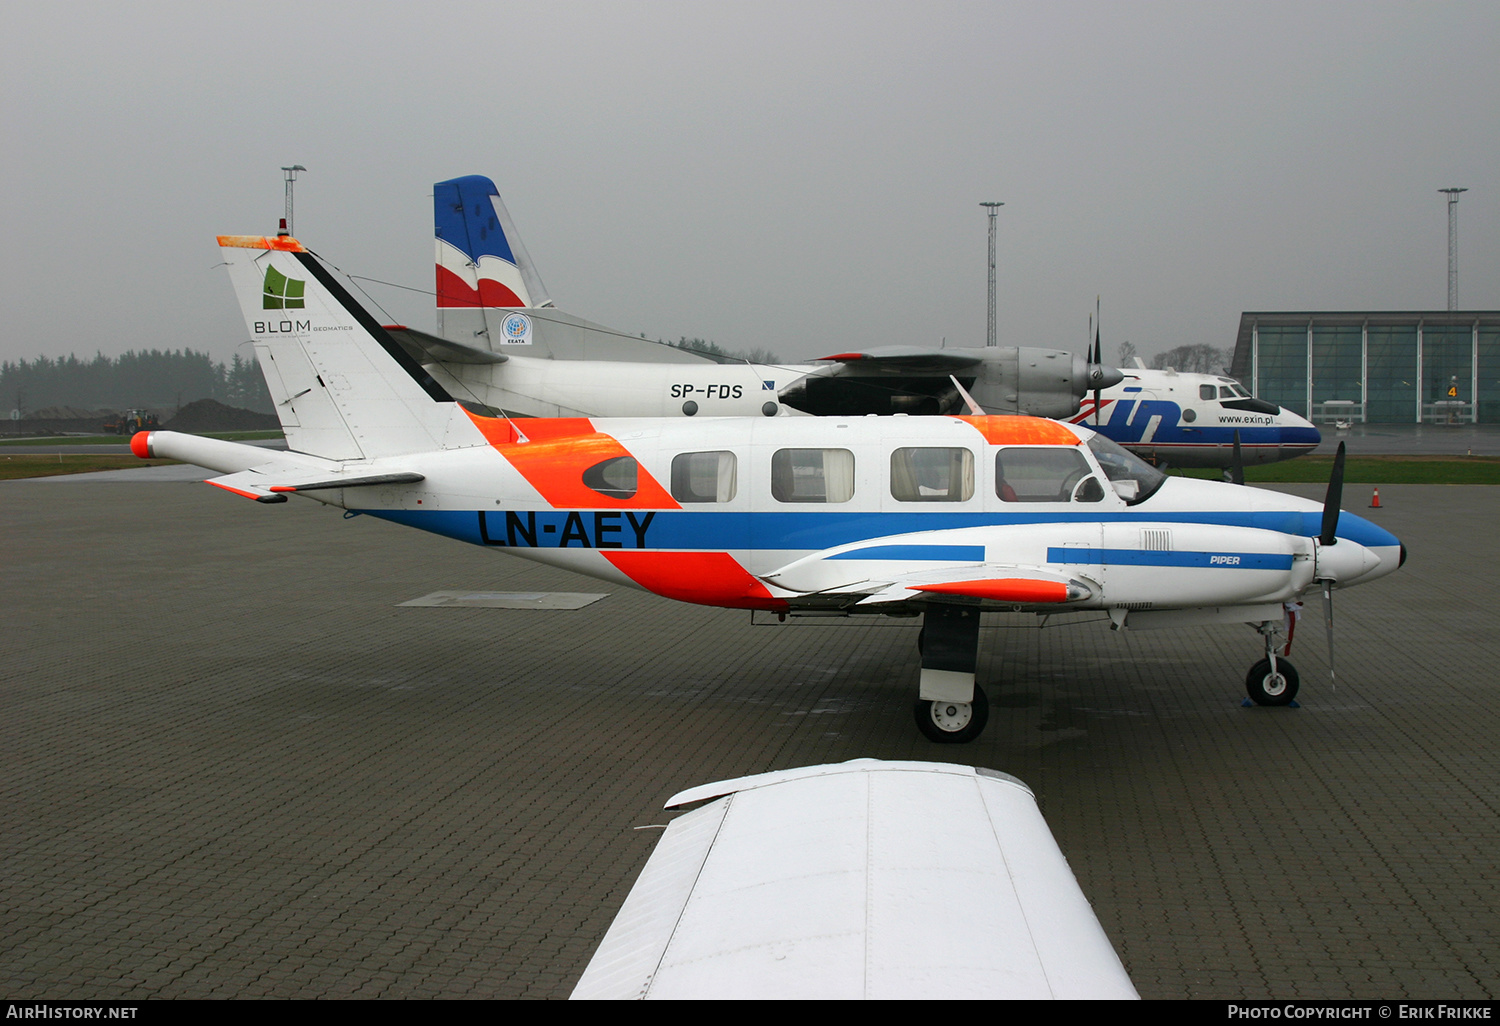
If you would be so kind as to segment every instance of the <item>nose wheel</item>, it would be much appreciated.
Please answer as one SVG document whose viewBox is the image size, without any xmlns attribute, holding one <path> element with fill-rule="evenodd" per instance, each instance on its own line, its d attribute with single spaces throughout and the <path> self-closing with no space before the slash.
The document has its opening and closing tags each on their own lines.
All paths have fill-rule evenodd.
<svg viewBox="0 0 1500 1026">
<path fill-rule="evenodd" d="M 976 683 L 974 687 L 973 701 L 966 703 L 918 700 L 914 707 L 914 715 L 918 728 L 927 739 L 936 743 L 967 743 L 978 737 L 986 726 L 988 715 L 988 702 L 984 690 Z"/>
<path fill-rule="evenodd" d="M 1293 665 L 1284 658 L 1277 658 L 1273 665 L 1271 659 L 1262 659 L 1252 666 L 1246 679 L 1247 694 L 1258 706 L 1286 706 L 1295 699 L 1299 686 L 1299 676 Z"/>
</svg>

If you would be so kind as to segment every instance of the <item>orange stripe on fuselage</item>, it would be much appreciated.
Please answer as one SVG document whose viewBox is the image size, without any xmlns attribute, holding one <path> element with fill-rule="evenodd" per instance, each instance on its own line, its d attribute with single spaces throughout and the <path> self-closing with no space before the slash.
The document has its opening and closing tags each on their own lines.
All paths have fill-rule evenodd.
<svg viewBox="0 0 1500 1026">
<path fill-rule="evenodd" d="M 613 565 L 638 585 L 654 594 L 690 603 L 728 608 L 780 611 L 789 608 L 785 600 L 774 598 L 764 584 L 753 576 L 728 554 L 723 552 L 664 552 L 615 550 L 601 552 Z"/>
<path fill-rule="evenodd" d="M 957 418 L 974 426 L 991 445 L 1081 445 L 1081 439 L 1065 426 L 1055 421 L 1034 417 L 997 415 L 980 417 L 972 416 L 961 416 Z"/>
<path fill-rule="evenodd" d="M 508 419 L 482 417 L 464 410 L 482 434 L 554 509 L 680 509 L 678 502 L 637 462 L 637 492 L 629 499 L 612 498 L 585 486 L 581 477 L 588 468 L 609 459 L 633 455 L 614 438 L 596 430 L 588 418 L 528 418 L 516 423 Z"/>
</svg>

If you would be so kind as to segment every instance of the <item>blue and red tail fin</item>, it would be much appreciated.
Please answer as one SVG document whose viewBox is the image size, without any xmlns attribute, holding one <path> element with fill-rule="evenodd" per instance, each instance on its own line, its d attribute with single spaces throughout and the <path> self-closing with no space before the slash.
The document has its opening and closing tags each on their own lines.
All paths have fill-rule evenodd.
<svg viewBox="0 0 1500 1026">
<path fill-rule="evenodd" d="M 507 309 L 551 306 L 549 299 L 493 182 L 485 176 L 469 175 L 434 184 L 434 209 L 437 307 L 440 311 L 465 309 Z"/>
</svg>

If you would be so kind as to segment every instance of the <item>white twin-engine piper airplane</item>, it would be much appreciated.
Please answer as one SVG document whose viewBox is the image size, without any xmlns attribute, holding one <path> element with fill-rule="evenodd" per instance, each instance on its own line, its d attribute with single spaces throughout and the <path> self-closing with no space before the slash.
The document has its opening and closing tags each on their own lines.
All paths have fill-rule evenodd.
<svg viewBox="0 0 1500 1026">
<path fill-rule="evenodd" d="M 1245 622 L 1260 629 L 1266 655 L 1248 673 L 1248 692 L 1259 704 L 1289 704 L 1298 689 L 1297 673 L 1277 651 L 1285 607 L 1311 588 L 1343 587 L 1387 575 L 1405 560 L 1400 540 L 1374 524 L 1338 510 L 1343 456 L 1338 457 L 1326 504 L 1224 483 L 1168 477 L 1082 425 L 1014 416 L 657 419 L 511 418 L 488 416 L 452 399 L 292 237 L 228 236 L 219 240 L 290 445 L 287 453 L 167 431 L 140 432 L 131 442 L 135 453 L 176 458 L 224 473 L 208 483 L 260 502 L 279 502 L 294 494 L 687 602 L 792 615 L 923 615 L 917 724 L 933 741 L 964 742 L 980 735 L 988 703 L 974 676 L 982 611 L 1103 611 L 1118 629 Z"/>
</svg>

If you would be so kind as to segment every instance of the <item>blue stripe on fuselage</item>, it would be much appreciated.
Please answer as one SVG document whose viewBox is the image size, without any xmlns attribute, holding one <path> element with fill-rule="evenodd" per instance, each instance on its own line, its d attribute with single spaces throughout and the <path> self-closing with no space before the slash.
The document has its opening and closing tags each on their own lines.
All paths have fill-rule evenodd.
<svg viewBox="0 0 1500 1026">
<path fill-rule="evenodd" d="M 857 559 L 900 560 L 932 560 L 954 562 L 984 562 L 984 546 L 942 545 L 914 545 L 876 545 L 837 554 L 828 558 L 842 560 Z"/>
<path fill-rule="evenodd" d="M 898 535 L 960 528 L 1102 523 L 1193 524 L 1255 528 L 1298 537 L 1315 537 L 1321 532 L 1321 512 L 1267 511 L 1176 512 L 1142 509 L 1138 512 L 986 512 L 772 511 L 762 512 L 682 510 L 638 511 L 598 511 L 412 510 L 358 510 L 372 516 L 472 543 L 502 546 L 693 550 L 772 549 L 815 551 Z M 1399 546 L 1397 537 L 1355 514 L 1341 513 L 1337 537 L 1370 547 Z M 847 558 L 892 558 L 850 554 Z"/>
<path fill-rule="evenodd" d="M 1289 570 L 1293 562 L 1292 555 L 1261 553 L 1234 553 L 1199 551 L 1167 551 L 1099 548 L 1049 547 L 1047 557 L 1048 563 L 1067 564 L 1089 564 L 1275 570 Z"/>
</svg>

